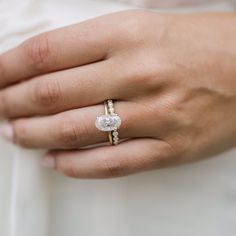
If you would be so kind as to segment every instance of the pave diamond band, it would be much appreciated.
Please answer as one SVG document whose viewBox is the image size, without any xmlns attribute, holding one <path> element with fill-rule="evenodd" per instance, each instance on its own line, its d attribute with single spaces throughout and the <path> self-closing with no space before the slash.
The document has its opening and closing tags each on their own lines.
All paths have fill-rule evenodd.
<svg viewBox="0 0 236 236">
<path fill-rule="evenodd" d="M 119 134 L 117 130 L 118 130 L 121 124 L 121 120 L 119 116 L 116 114 L 115 113 L 113 99 L 112 101 L 111 99 L 106 101 L 107 105 L 108 114 L 113 115 L 111 116 L 115 115 L 116 116 L 118 120 L 117 121 L 117 127 L 113 130 L 110 132 L 109 137 L 110 143 L 113 145 L 117 145 L 119 141 Z M 105 106 L 106 108 L 106 105 Z"/>
<path fill-rule="evenodd" d="M 100 131 L 108 132 L 109 140 L 112 145 L 117 145 L 119 141 L 119 135 L 118 130 L 121 124 L 121 119 L 115 112 L 113 100 L 109 99 L 104 102 L 105 110 L 105 115 L 98 116 L 96 120 L 95 125 Z"/>
</svg>

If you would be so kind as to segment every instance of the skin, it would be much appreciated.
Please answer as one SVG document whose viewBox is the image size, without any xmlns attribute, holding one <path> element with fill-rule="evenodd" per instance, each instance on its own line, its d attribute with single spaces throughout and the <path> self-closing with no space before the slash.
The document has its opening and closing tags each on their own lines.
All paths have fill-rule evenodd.
<svg viewBox="0 0 236 236">
<path fill-rule="evenodd" d="M 45 166 L 56 169 L 71 177 L 82 178 L 104 178 L 122 176 L 148 170 L 172 166 L 198 160 L 209 157 L 234 147 L 236 138 L 236 35 L 235 27 L 236 19 L 235 14 L 214 13 L 200 14 L 158 14 L 153 12 L 138 10 L 133 10 L 110 14 L 64 28 L 42 34 L 27 41 L 0 56 L 0 116 L 10 121 L 1 131 L 4 137 L 18 145 L 28 148 L 45 148 L 51 150 L 43 160 Z M 121 139 L 128 139 L 116 146 L 100 145 L 108 140 L 107 134 L 96 129 L 94 123 L 97 115 L 104 114 L 103 100 L 114 99 L 116 112 L 123 120 L 119 133 Z"/>
</svg>

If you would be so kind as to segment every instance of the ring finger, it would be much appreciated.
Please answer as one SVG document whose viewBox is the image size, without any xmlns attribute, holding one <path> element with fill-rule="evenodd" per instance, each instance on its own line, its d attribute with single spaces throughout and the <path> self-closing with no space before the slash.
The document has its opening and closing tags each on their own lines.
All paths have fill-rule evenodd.
<svg viewBox="0 0 236 236">
<path fill-rule="evenodd" d="M 122 88 L 122 82 L 116 83 L 115 80 L 117 80 L 114 70 L 113 61 L 110 60 L 100 62 L 75 68 L 44 75 L 33 79 L 10 87 L 0 91 L 0 117 L 11 118 L 23 117 L 35 115 L 47 115 L 60 112 L 67 110 L 96 104 L 100 103 L 108 98 L 118 99 L 123 97 L 124 89 L 119 89 L 120 85 Z"/>
<path fill-rule="evenodd" d="M 95 120 L 98 115 L 104 114 L 104 105 L 94 105 L 96 106 L 91 106 L 68 111 L 50 116 L 19 119 L 14 121 L 2 130 L 2 133 L 13 142 L 21 146 L 29 148 L 65 149 L 78 148 L 90 145 L 106 142 L 108 141 L 108 133 L 100 131 L 95 127 Z M 132 102 L 119 101 L 115 103 L 115 109 L 116 111 L 122 119 L 122 124 L 119 130 L 119 135 L 121 139 L 138 137 L 146 134 L 139 127 L 141 127 L 140 120 L 139 110 Z M 145 126 L 141 128 L 145 131 Z"/>
</svg>

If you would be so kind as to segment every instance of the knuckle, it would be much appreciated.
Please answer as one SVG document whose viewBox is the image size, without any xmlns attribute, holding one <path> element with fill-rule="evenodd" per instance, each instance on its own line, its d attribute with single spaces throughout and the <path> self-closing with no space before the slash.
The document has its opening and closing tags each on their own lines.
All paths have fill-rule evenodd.
<svg viewBox="0 0 236 236">
<path fill-rule="evenodd" d="M 129 11 L 125 11 L 116 13 L 115 17 L 119 22 L 117 25 L 116 31 L 112 34 L 112 38 L 116 43 L 116 47 L 123 47 L 124 45 L 124 40 L 126 43 L 126 45 L 136 45 L 142 41 L 143 41 L 144 37 L 143 32 L 143 26 L 146 18 L 141 16 L 143 16 L 143 12 L 140 10 L 127 10 Z M 120 17 L 124 20 L 120 23 Z M 108 26 L 111 27 L 111 25 Z"/>
<path fill-rule="evenodd" d="M 104 160 L 102 167 L 102 172 L 104 173 L 105 177 L 109 178 L 120 177 L 125 175 L 125 168 L 117 159 L 116 161 L 110 160 Z"/>
<path fill-rule="evenodd" d="M 163 74 L 163 69 L 159 69 L 159 66 L 157 69 L 157 65 L 154 65 L 150 60 L 145 63 L 142 59 L 137 56 L 135 60 L 136 66 L 129 69 L 125 72 L 123 77 L 122 79 L 123 83 L 121 84 L 124 84 L 128 86 L 134 86 L 138 89 L 143 91 L 143 89 L 149 89 L 153 90 L 160 86 L 160 85 L 164 79 L 162 79 L 164 75 Z"/>
<path fill-rule="evenodd" d="M 142 30 L 141 29 L 142 27 L 139 20 L 139 16 L 138 18 L 136 14 L 134 17 L 130 17 L 125 21 L 124 22 L 121 27 L 121 31 L 124 32 L 123 35 L 126 35 L 126 40 L 131 41 L 133 43 L 138 42 L 136 43 L 140 42 L 143 38 Z"/>
<path fill-rule="evenodd" d="M 160 142 L 162 142 L 162 146 L 158 148 L 156 148 L 156 153 L 158 153 L 154 157 L 153 164 L 154 162 L 154 167 L 159 169 L 160 168 L 172 166 L 178 163 L 179 161 L 178 159 L 179 153 L 176 148 L 176 147 L 173 143 L 173 142 L 165 140 L 164 142 L 164 140 Z"/>
<path fill-rule="evenodd" d="M 26 55 L 29 59 L 31 62 L 33 67 L 38 71 L 46 71 L 48 70 L 48 66 L 49 58 L 51 54 L 51 49 L 49 43 L 49 38 L 47 33 L 43 33 L 43 34 L 36 36 L 30 39 L 29 39 L 22 44 L 23 49 Z"/>
<path fill-rule="evenodd" d="M 78 139 L 80 136 L 77 125 L 73 120 L 68 117 L 64 117 L 66 118 L 62 118 L 61 125 L 61 129 L 60 127 L 58 138 L 59 139 L 61 143 L 66 144 L 73 144 L 78 141 Z"/>
<path fill-rule="evenodd" d="M 134 76 L 133 77 L 135 84 L 137 84 L 137 86 L 152 86 L 155 82 L 156 84 L 156 78 L 158 75 L 158 73 L 156 69 L 150 65 L 146 65 L 142 63 L 140 63 L 140 67 L 139 67 L 138 71 L 134 72 Z"/>
<path fill-rule="evenodd" d="M 172 70 L 173 69 L 169 66 L 162 63 L 158 63 L 157 62 L 158 66 L 152 59 L 144 63 L 140 60 L 139 65 L 140 65 L 138 70 L 134 71 L 132 71 L 132 77 L 129 81 L 134 84 L 135 84 L 136 87 L 141 89 L 156 90 L 168 85 L 173 77 L 174 76 L 170 74 Z"/>
<path fill-rule="evenodd" d="M 85 121 L 83 123 L 83 119 L 85 119 L 81 117 L 79 124 L 67 115 L 66 116 L 62 118 L 61 124 L 61 128 L 59 134 L 59 138 L 62 143 L 67 145 L 78 146 L 82 146 L 88 144 L 89 140 L 89 137 L 91 137 L 90 130 Z"/>
<path fill-rule="evenodd" d="M 124 20 L 123 22 L 119 23 L 119 28 L 122 34 L 120 35 L 125 35 L 128 42 L 132 42 L 133 46 L 136 43 L 143 43 L 145 39 L 146 41 L 147 39 L 146 34 L 144 34 L 144 31 L 149 32 L 147 31 L 151 29 L 150 24 L 150 13 L 146 11 L 138 9 L 139 10 L 135 9 L 136 10 L 128 10 L 121 13 Z"/>
<path fill-rule="evenodd" d="M 62 95 L 61 88 L 59 83 L 56 79 L 52 79 L 50 80 L 38 80 L 35 84 L 35 89 L 32 91 L 34 92 L 33 97 L 34 102 L 41 105 L 45 108 L 52 110 L 56 109 L 57 105 L 60 101 L 62 97 Z"/>
</svg>

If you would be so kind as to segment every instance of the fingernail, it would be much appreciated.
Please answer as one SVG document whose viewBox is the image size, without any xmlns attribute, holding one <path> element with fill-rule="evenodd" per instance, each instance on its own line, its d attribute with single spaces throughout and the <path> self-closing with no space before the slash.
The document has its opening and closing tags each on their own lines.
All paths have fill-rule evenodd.
<svg viewBox="0 0 236 236">
<path fill-rule="evenodd" d="M 55 161 L 55 157 L 50 154 L 49 154 L 45 156 L 42 161 L 42 165 L 47 168 L 54 169 L 56 165 Z"/>
<path fill-rule="evenodd" d="M 13 129 L 12 125 L 8 124 L 3 125 L 0 129 L 0 133 L 4 139 L 8 141 L 13 142 Z"/>
</svg>

